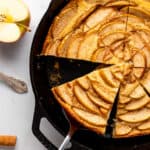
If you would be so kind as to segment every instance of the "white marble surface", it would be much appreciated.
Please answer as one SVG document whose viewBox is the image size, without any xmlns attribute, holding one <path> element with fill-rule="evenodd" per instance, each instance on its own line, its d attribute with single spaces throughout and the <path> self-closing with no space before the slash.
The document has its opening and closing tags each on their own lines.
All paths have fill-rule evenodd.
<svg viewBox="0 0 150 150">
<path fill-rule="evenodd" d="M 29 58 L 31 45 L 34 34 L 38 25 L 50 2 L 50 0 L 26 0 L 26 2 L 29 7 L 31 14 L 31 22 L 30 27 L 32 31 L 31 33 L 26 33 L 24 37 L 21 40 L 14 44 L 0 44 L 0 71 L 15 77 L 24 80 L 27 84 L 30 91 L 26 94 L 20 95 L 14 92 L 4 84 L 0 82 L 0 134 L 8 134 L 17 135 L 18 138 L 16 148 L 15 146 L 14 150 L 46 150 L 45 148 L 34 136 L 31 129 L 35 103 L 34 95 L 32 91 L 29 72 Z M 48 138 L 58 145 L 59 145 L 62 139 L 54 129 L 45 121 L 43 121 L 43 127 L 42 127 Z M 11 149 L 13 148 L 8 148 L 0 147 L 0 150 Z"/>
</svg>

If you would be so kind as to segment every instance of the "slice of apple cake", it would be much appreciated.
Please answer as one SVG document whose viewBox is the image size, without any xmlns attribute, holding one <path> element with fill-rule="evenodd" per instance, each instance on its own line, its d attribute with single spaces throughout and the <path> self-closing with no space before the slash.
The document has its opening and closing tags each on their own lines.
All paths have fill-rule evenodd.
<svg viewBox="0 0 150 150">
<path fill-rule="evenodd" d="M 74 118 L 82 125 L 100 134 L 104 134 L 106 129 L 108 119 L 114 102 L 120 86 L 120 82 L 123 80 L 124 68 L 128 64 L 121 64 L 119 65 L 118 65 L 102 69 L 98 69 L 82 77 L 78 78 L 74 80 L 52 88 L 52 91 L 56 99 L 69 114 Z"/>
</svg>

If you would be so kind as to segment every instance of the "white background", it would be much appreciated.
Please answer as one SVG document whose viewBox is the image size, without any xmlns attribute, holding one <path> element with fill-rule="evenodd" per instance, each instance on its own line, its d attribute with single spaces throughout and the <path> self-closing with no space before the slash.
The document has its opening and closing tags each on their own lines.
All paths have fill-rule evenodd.
<svg viewBox="0 0 150 150">
<path fill-rule="evenodd" d="M 29 58 L 32 41 L 34 34 L 39 23 L 43 15 L 47 9 L 50 2 L 50 0 L 27 0 L 25 1 L 29 8 L 31 13 L 31 20 L 30 27 L 32 32 L 26 34 L 21 40 L 16 43 L 12 44 L 0 44 L 0 71 L 15 77 L 24 80 L 27 84 L 30 91 L 26 94 L 20 95 L 14 92 L 4 84 L 0 82 L 0 134 L 6 134 L 17 135 L 17 144 L 15 148 L 8 148 L 0 147 L 0 150 L 12 150 L 10 149 L 17 150 L 46 150 L 45 148 L 34 136 L 31 129 L 35 103 L 34 94 L 33 94 L 30 80 L 29 67 Z M 45 119 L 43 119 L 43 131 L 46 133 L 48 138 L 58 145 L 59 145 L 63 137 L 58 137 L 58 133 L 49 125 Z"/>
</svg>

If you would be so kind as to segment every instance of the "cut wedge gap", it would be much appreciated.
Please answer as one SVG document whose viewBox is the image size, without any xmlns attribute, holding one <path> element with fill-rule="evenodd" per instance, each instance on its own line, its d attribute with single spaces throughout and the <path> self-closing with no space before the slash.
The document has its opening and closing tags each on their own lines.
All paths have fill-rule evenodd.
<svg viewBox="0 0 150 150">
<path fill-rule="evenodd" d="M 139 83 L 143 88 L 147 95 L 150 96 L 150 94 L 147 89 L 142 85 L 144 84 Z"/>
<path fill-rule="evenodd" d="M 108 120 L 106 130 L 105 136 L 108 138 L 111 138 L 112 137 L 113 129 L 113 125 L 115 121 L 117 110 L 118 99 L 120 90 L 120 87 L 119 87 L 115 100 L 113 105 L 112 108 L 109 119 Z"/>
<path fill-rule="evenodd" d="M 39 65 L 36 67 L 42 70 L 45 69 L 44 74 L 46 77 L 47 78 L 48 76 L 49 87 L 51 87 L 62 84 L 65 82 L 67 82 L 84 75 L 96 69 L 98 68 L 96 67 L 102 67 L 107 66 L 107 65 L 81 60 L 70 59 L 59 57 L 51 56 L 47 56 L 39 55 L 35 57 L 35 62 Z M 80 73 L 79 71 L 80 69 Z"/>
</svg>

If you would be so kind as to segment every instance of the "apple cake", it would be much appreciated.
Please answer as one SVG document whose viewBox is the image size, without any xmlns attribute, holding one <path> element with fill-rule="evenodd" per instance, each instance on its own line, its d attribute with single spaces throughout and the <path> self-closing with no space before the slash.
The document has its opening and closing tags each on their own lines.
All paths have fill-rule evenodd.
<svg viewBox="0 0 150 150">
<path fill-rule="evenodd" d="M 47 56 L 49 55 L 59 57 L 75 59 L 78 61 L 82 60 L 110 65 L 109 67 L 101 68 L 97 68 L 91 72 L 83 76 L 58 86 L 56 86 L 51 89 L 56 99 L 65 110 L 76 120 L 82 125 L 100 134 L 105 134 L 112 109 L 115 102 L 117 103 L 117 107 L 116 114 L 113 119 L 114 120 L 113 130 L 112 134 L 114 138 L 132 137 L 141 135 L 150 134 L 150 69 L 150 8 L 150 2 L 145 0 L 70 0 L 68 3 L 59 13 L 54 19 L 50 27 L 44 43 L 41 55 Z"/>
</svg>

